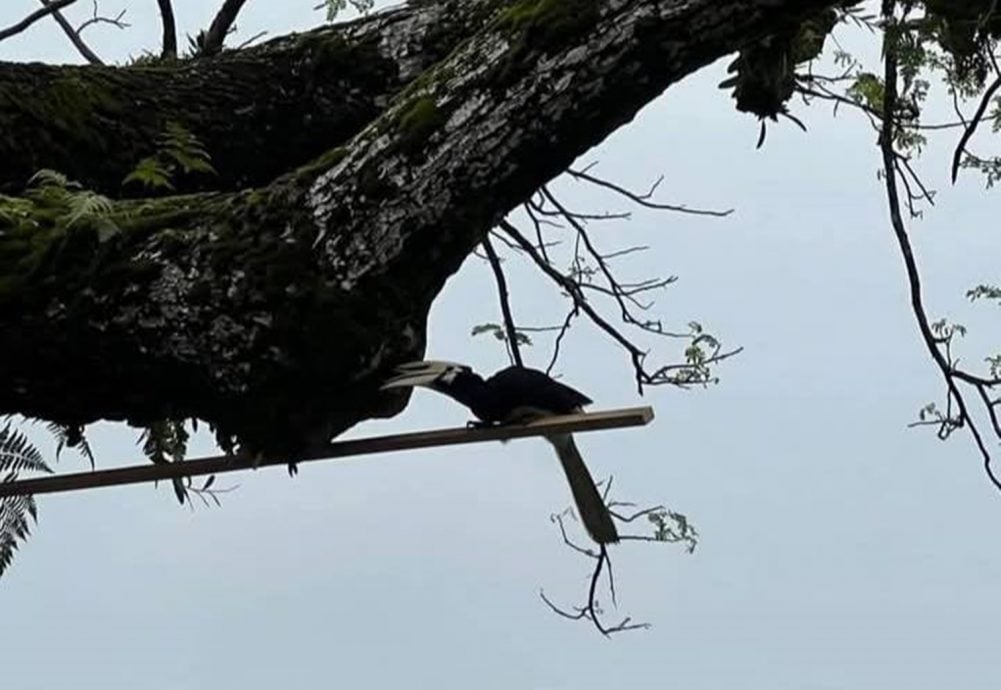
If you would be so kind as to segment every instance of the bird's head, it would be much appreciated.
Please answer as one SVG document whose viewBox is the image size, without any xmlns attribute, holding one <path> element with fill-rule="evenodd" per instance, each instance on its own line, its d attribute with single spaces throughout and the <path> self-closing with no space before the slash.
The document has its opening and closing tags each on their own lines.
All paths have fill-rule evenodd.
<svg viewBox="0 0 1001 690">
<path fill-rule="evenodd" d="M 472 374 L 471 367 L 453 362 L 441 361 L 417 361 L 401 364 L 396 367 L 393 374 L 380 388 L 384 390 L 395 388 L 421 386 L 440 390 L 449 388 L 459 376 Z"/>
</svg>

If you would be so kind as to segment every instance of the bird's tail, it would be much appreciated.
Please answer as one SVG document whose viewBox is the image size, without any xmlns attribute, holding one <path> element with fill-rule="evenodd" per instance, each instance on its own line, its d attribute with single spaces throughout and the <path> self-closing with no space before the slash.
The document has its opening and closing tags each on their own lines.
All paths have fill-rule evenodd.
<svg viewBox="0 0 1001 690">
<path fill-rule="evenodd" d="M 618 542 L 619 538 L 613 519 L 578 450 L 571 434 L 559 434 L 546 437 L 555 448 L 567 478 L 578 512 L 585 527 L 594 541 L 603 544 Z"/>
</svg>

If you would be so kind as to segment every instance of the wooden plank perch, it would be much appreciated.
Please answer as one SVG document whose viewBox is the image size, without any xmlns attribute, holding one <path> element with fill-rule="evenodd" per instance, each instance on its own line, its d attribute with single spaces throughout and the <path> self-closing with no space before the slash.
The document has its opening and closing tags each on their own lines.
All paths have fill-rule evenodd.
<svg viewBox="0 0 1001 690">
<path fill-rule="evenodd" d="M 524 425 L 469 429 L 461 427 L 347 440 L 332 442 L 298 459 L 297 463 L 346 457 L 366 454 L 513 439 L 558 433 L 594 431 L 646 425 L 654 418 L 653 408 L 646 406 L 551 417 Z M 250 469 L 250 465 L 238 456 L 222 455 L 164 464 L 149 464 L 29 479 L 0 483 L 0 498 L 7 496 L 51 493 L 198 476 Z M 257 467 L 288 464 L 288 459 L 261 459 Z"/>
</svg>

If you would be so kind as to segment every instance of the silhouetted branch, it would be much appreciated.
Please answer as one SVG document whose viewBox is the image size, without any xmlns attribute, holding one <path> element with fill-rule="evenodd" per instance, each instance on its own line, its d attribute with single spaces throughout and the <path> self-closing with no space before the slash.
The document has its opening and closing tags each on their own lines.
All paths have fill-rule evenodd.
<svg viewBox="0 0 1001 690">
<path fill-rule="evenodd" d="M 808 78 L 802 79 L 797 83 L 796 90 L 808 104 L 811 98 L 832 101 L 835 105 L 835 115 L 839 105 L 846 105 L 868 116 L 873 127 L 878 131 L 878 123 L 882 118 L 882 112 L 864 103 L 834 92 L 821 82 L 837 82 L 840 78 L 821 78 L 811 74 Z M 962 121 L 934 123 L 908 123 L 906 128 L 918 131 L 930 131 L 963 128 L 966 124 Z"/>
<path fill-rule="evenodd" d="M 594 246 L 578 215 L 569 211 L 549 192 L 548 188 L 542 187 L 542 194 L 569 223 L 577 233 L 579 238 L 594 261 L 608 284 L 608 289 L 589 283 L 580 284 L 582 288 L 598 290 L 612 297 L 618 304 L 623 322 L 636 326 L 645 331 L 658 335 L 680 338 L 687 337 L 687 334 L 681 334 L 665 331 L 660 321 L 639 321 L 635 319 L 625 302 L 629 300 L 640 309 L 648 308 L 633 298 L 635 294 L 666 286 L 676 281 L 676 277 L 651 281 L 641 284 L 636 289 L 626 290 L 618 281 L 608 266 L 603 255 Z"/>
<path fill-rule="evenodd" d="M 232 492 L 239 488 L 238 484 L 223 488 L 214 487 L 214 483 L 216 475 L 212 474 L 200 486 L 196 485 L 191 477 L 184 478 L 184 488 L 187 495 L 192 495 L 198 498 L 202 503 L 204 507 L 210 507 L 212 503 L 217 507 L 221 507 L 221 501 L 219 497 L 224 494 Z M 187 502 L 189 509 L 193 511 L 195 507 L 193 501 L 189 500 Z"/>
<path fill-rule="evenodd" d="M 235 49 L 240 50 L 247 47 L 258 40 L 269 34 L 265 29 L 256 33 L 249 37 L 245 40 L 238 44 Z"/>
<path fill-rule="evenodd" d="M 547 374 L 551 374 L 559 357 L 562 342 L 571 325 L 572 321 L 580 314 L 579 309 L 575 303 L 568 312 L 562 325 L 554 341 L 553 352 L 549 363 L 545 371 Z"/>
<path fill-rule="evenodd" d="M 1001 75 L 998 75 L 994 80 L 985 90 L 973 117 L 968 123 L 954 151 L 951 172 L 951 179 L 954 185 L 956 181 L 962 157 L 967 144 L 975 132 L 992 100 L 995 93 L 1001 85 Z"/>
<path fill-rule="evenodd" d="M 650 627 L 650 623 L 634 623 L 628 615 L 617 624 L 609 626 L 602 621 L 603 611 L 598 600 L 598 586 L 602 573 L 607 571 L 609 593 L 613 606 L 617 605 L 612 563 L 606 545 L 598 545 L 598 550 L 577 544 L 567 533 L 565 517 L 577 520 L 573 510 L 569 508 L 560 513 L 551 515 L 551 520 L 557 524 L 564 545 L 594 562 L 585 604 L 567 609 L 558 606 L 540 590 L 540 597 L 549 608 L 559 615 L 571 620 L 589 620 L 605 637 L 616 632 Z M 657 506 L 640 510 L 629 516 L 624 516 L 616 512 L 611 512 L 614 518 L 624 523 L 629 523 L 645 516 L 655 527 L 654 535 L 620 535 L 621 541 L 674 542 L 687 542 L 686 550 L 690 553 L 695 549 L 698 534 L 683 515 L 668 510 L 663 506 Z M 603 497 L 609 508 L 633 505 L 607 500 L 613 483 L 611 476 L 604 484 Z"/>
<path fill-rule="evenodd" d="M 100 14 L 99 11 L 97 0 L 93 0 L 93 9 L 92 16 L 77 26 L 75 31 L 79 36 L 85 30 L 93 25 L 102 24 L 107 24 L 119 29 L 129 28 L 129 24 L 123 20 L 127 10 L 122 8 L 114 17 Z"/>
<path fill-rule="evenodd" d="M 524 366 L 519 346 L 519 334 L 512 315 L 506 279 L 498 256 L 491 243 L 488 235 L 483 239 L 482 244 L 494 274 L 497 285 L 509 353 L 512 363 L 520 367 Z"/>
<path fill-rule="evenodd" d="M 585 297 L 583 285 L 580 281 L 555 269 L 542 255 L 540 251 L 509 221 L 502 220 L 499 226 L 509 237 L 515 241 L 540 269 L 570 297 L 575 310 L 582 312 L 597 326 L 626 350 L 632 363 L 638 390 L 642 394 L 643 386 L 669 384 L 683 387 L 695 384 L 706 384 L 714 381 L 709 372 L 709 367 L 740 352 L 741 347 L 724 353 L 716 340 L 697 329 L 687 336 L 691 341 L 686 352 L 686 363 L 664 366 L 650 373 L 643 367 L 647 353 L 606 320 Z M 665 331 L 656 329 L 657 322 L 644 323 L 634 319 L 627 324 L 642 326 L 645 331 L 668 335 Z M 708 347 L 708 353 L 701 350 L 702 346 Z"/>
<path fill-rule="evenodd" d="M 564 527 L 562 515 L 553 515 L 551 519 L 558 524 L 564 543 L 583 555 L 594 560 L 595 564 L 590 579 L 586 605 L 578 607 L 574 606 L 572 612 L 559 607 L 546 596 L 544 590 L 540 590 L 540 598 L 554 613 L 571 620 L 588 620 L 602 634 L 607 637 L 614 633 L 651 627 L 649 623 L 632 623 L 628 616 L 617 624 L 608 626 L 602 621 L 603 610 L 597 597 L 597 587 L 606 564 L 608 569 L 610 593 L 614 601 L 614 581 L 611 574 L 611 564 L 606 545 L 600 545 L 598 553 L 575 544 L 569 538 Z"/>
<path fill-rule="evenodd" d="M 172 6 L 171 0 L 157 0 L 161 19 L 162 30 L 161 49 L 161 57 L 164 59 L 177 59 L 177 38 L 176 23 Z"/>
<path fill-rule="evenodd" d="M 53 4 L 52 0 L 39 0 L 43 7 L 50 9 L 53 18 L 70 40 L 79 53 L 91 64 L 99 65 L 103 65 L 103 62 L 83 40 L 80 35 L 78 30 L 72 26 L 59 9 L 51 9 Z M 96 12 L 96 2 L 95 4 L 95 14 Z"/>
<path fill-rule="evenodd" d="M 629 354 L 636 372 L 638 389 L 642 391 L 643 379 L 641 378 L 642 366 L 646 353 L 626 338 L 591 307 L 583 295 L 579 285 L 570 278 L 553 268 L 528 240 L 509 221 L 503 220 L 499 226 L 529 255 L 539 268 L 570 296 L 575 306 L 586 314 L 592 322 L 604 331 L 626 349 Z"/>
<path fill-rule="evenodd" d="M 907 231 L 903 221 L 897 185 L 899 156 L 894 147 L 895 112 L 898 97 L 897 86 L 898 63 L 896 50 L 897 46 L 892 43 L 894 32 L 887 30 L 886 35 L 887 44 L 884 53 L 884 87 L 882 121 L 879 144 L 882 157 L 884 178 L 892 228 L 902 256 L 908 281 L 912 311 L 928 351 L 944 378 L 947 390 L 947 407 L 944 415 L 930 406 L 924 409 L 937 424 L 939 438 L 946 438 L 957 428 L 968 427 L 982 458 L 984 470 L 995 488 L 1001 491 L 1001 481 L 992 468 L 992 457 L 984 438 L 970 412 L 958 381 L 972 382 L 987 405 L 988 412 L 995 422 L 994 409 L 986 390 L 998 383 L 959 373 L 955 367 L 949 349 L 955 328 L 949 329 L 940 323 L 936 334 L 936 326 L 930 323 L 923 302 L 920 274 Z M 891 26 L 895 20 L 893 0 L 884 0 L 883 7 L 884 18 Z"/>
<path fill-rule="evenodd" d="M 246 0 L 225 0 L 212 22 L 208 30 L 202 35 L 199 48 L 202 55 L 213 55 L 219 53 L 228 34 Z"/>
<path fill-rule="evenodd" d="M 533 224 L 538 245 L 537 245 L 543 259 L 547 262 L 550 260 L 547 251 L 547 245 L 543 237 L 543 225 L 547 224 L 551 226 L 554 225 L 551 221 L 539 217 L 536 213 L 537 204 L 527 203 L 524 206 L 527 215 Z"/>
<path fill-rule="evenodd" d="M 29 14 L 25 18 L 5 29 L 0 30 L 0 41 L 1 41 L 24 31 L 36 22 L 76 2 L 78 0 L 52 0 L 46 6 Z"/>
<path fill-rule="evenodd" d="M 611 190 L 644 207 L 659 210 L 666 210 L 696 215 L 723 217 L 730 215 L 734 209 L 729 209 L 721 211 L 690 208 L 684 205 L 665 204 L 649 201 L 663 180 L 663 176 L 658 178 L 646 193 L 637 193 L 609 181 L 588 173 L 588 167 L 582 170 L 569 169 L 567 173 L 572 177 Z"/>
</svg>

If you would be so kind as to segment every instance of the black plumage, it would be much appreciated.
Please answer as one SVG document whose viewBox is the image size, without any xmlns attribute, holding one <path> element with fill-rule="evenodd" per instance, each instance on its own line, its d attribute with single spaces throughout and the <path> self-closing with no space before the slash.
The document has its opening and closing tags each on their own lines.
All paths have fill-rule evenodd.
<svg viewBox="0 0 1001 690">
<path fill-rule="evenodd" d="M 502 370 L 485 380 L 470 369 L 461 370 L 449 385 L 431 386 L 466 405 L 482 421 L 492 423 L 509 423 L 523 421 L 535 411 L 554 415 L 572 413 L 592 402 L 587 396 L 535 369 L 513 366 Z"/>
<path fill-rule="evenodd" d="M 514 366 L 504 369 L 485 379 L 465 365 L 448 362 L 426 361 L 399 365 L 395 375 L 384 384 L 383 388 L 418 386 L 427 387 L 447 395 L 469 408 L 478 419 L 487 424 L 505 424 L 526 423 L 542 417 L 576 413 L 592 402 L 587 396 L 535 369 Z M 601 544 L 619 541 L 618 534 L 604 501 L 582 459 L 571 434 L 552 434 L 545 437 L 555 448 L 564 470 L 582 521 L 594 540 Z"/>
</svg>

